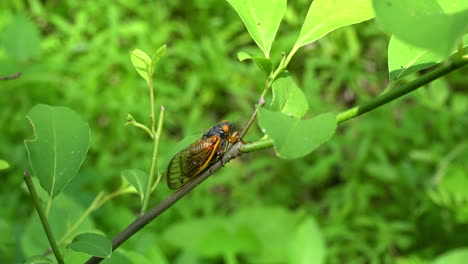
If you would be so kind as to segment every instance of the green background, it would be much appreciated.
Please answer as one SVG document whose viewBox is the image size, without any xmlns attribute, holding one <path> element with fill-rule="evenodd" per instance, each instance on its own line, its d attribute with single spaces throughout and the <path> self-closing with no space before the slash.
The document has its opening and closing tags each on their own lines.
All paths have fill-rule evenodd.
<svg viewBox="0 0 468 264">
<path fill-rule="evenodd" d="M 312 242 L 324 238 L 326 263 L 431 263 L 438 256 L 452 249 L 468 246 L 468 136 L 468 75 L 466 68 L 440 79 L 402 99 L 339 126 L 333 138 L 306 157 L 294 161 L 276 158 L 272 149 L 249 154 L 231 162 L 124 245 L 114 258 L 156 260 L 168 263 L 227 263 L 236 259 L 240 263 L 289 263 L 295 259 L 287 254 L 298 254 L 294 242 L 309 241 L 299 234 L 316 223 L 321 231 Z M 166 54 L 157 66 L 155 82 L 156 105 L 166 107 L 165 125 L 160 150 L 161 164 L 165 164 L 174 145 L 185 136 L 202 133 L 221 120 L 228 119 L 239 130 L 245 124 L 264 85 L 264 76 L 251 61 L 239 62 L 236 55 L 240 50 L 261 56 L 236 13 L 226 2 L 210 0 L 190 1 L 10 1 L 0 1 L 0 77 L 21 71 L 23 75 L 18 80 L 0 81 L 0 158 L 11 164 L 9 169 L 0 171 L 0 204 L 0 263 L 20 262 L 48 248 L 38 239 L 44 234 L 34 223 L 35 213 L 22 180 L 22 172 L 28 165 L 23 139 L 31 139 L 33 134 L 25 116 L 30 108 L 39 103 L 70 107 L 87 120 L 91 129 L 91 148 L 78 174 L 54 203 L 65 214 L 73 208 L 77 211 L 67 216 L 74 220 L 102 189 L 112 193 L 121 183 L 121 171 L 128 169 L 149 170 L 152 145 L 144 133 L 136 128 L 123 126 L 128 112 L 141 122 L 147 122 L 149 105 L 146 84 L 132 67 L 129 52 L 137 47 L 151 54 L 163 44 L 167 44 Z M 325 112 L 338 112 L 371 99 L 384 90 L 388 83 L 386 55 L 389 37 L 372 19 L 354 26 L 342 28 L 299 50 L 287 68 L 306 95 L 310 108 L 306 118 Z M 133 220 L 140 207 L 140 199 L 136 194 L 117 197 L 94 213 L 85 230 L 102 230 L 110 239 Z M 278 62 L 282 51 L 289 51 L 296 39 L 310 1 L 290 2 L 271 52 L 272 60 Z M 162 182 L 149 202 L 154 205 L 172 193 Z M 244 140 L 255 140 L 263 136 L 255 125 Z M 64 220 L 58 209 L 55 225 Z M 321 248 L 311 243 L 311 251 Z"/>
</svg>

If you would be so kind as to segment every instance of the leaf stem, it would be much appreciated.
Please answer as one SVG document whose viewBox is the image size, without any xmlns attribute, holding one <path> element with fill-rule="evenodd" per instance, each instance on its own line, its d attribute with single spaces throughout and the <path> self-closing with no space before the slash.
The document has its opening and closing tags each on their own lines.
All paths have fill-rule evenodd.
<svg viewBox="0 0 468 264">
<path fill-rule="evenodd" d="M 150 99 L 150 111 L 151 127 L 151 131 L 154 136 L 155 132 L 155 118 L 154 99 L 153 78 L 153 68 L 152 68 L 148 70 L 148 84 Z"/>
<path fill-rule="evenodd" d="M 286 59 L 284 64 L 287 66 L 291 60 L 292 58 L 298 50 L 300 47 L 298 46 L 294 46 L 293 48 L 288 55 Z"/>
<path fill-rule="evenodd" d="M 127 194 L 127 193 L 131 193 L 133 192 L 133 188 L 129 187 L 131 188 L 120 189 L 111 193 L 103 198 L 96 204 L 95 209 L 97 209 L 101 207 L 104 204 L 110 200 L 120 195 Z"/>
<path fill-rule="evenodd" d="M 63 259 L 58 247 L 54 236 L 44 211 L 42 208 L 40 200 L 38 196 L 34 185 L 28 172 L 26 170 L 24 173 L 24 179 L 28 188 L 30 195 L 35 207 L 41 221 L 43 227 L 52 249 L 56 259 L 59 264 L 64 264 Z"/>
<path fill-rule="evenodd" d="M 132 122 L 128 122 L 124 125 L 129 125 L 129 124 L 134 126 L 140 128 L 146 132 L 147 132 L 151 139 L 154 139 L 154 133 L 152 133 L 152 131 L 146 126 L 145 125 L 135 121 L 130 121 Z"/>
<path fill-rule="evenodd" d="M 100 192 L 86 210 L 69 230 L 67 230 L 66 234 L 62 236 L 58 243 L 59 246 L 63 246 L 69 238 L 69 237 L 84 221 L 91 213 L 99 208 L 108 201 L 120 195 L 133 192 L 133 188 L 123 188 L 125 189 L 120 189 L 108 195 L 103 197 L 104 192 Z M 53 252 L 52 251 L 50 247 L 46 252 L 43 253 L 43 255 L 46 255 Z"/>
<path fill-rule="evenodd" d="M 260 97 L 259 98 L 255 109 L 244 128 L 240 134 L 240 138 L 243 138 L 248 131 L 255 120 L 257 116 L 259 109 L 264 106 L 265 102 L 264 98 L 267 93 L 270 89 L 273 83 L 281 72 L 282 72 L 286 69 L 287 65 L 290 62 L 286 58 L 284 53 L 282 53 L 282 58 L 280 63 L 276 69 L 267 79 L 265 83 L 265 87 Z"/>
<path fill-rule="evenodd" d="M 153 153 L 152 155 L 150 171 L 146 188 L 147 188 L 145 194 L 141 210 L 141 212 L 139 213 L 143 214 L 146 210 L 148 205 L 149 197 L 150 197 L 153 185 L 155 169 L 157 164 L 158 150 L 163 127 L 164 115 L 165 110 L 164 106 L 161 106 L 160 111 L 157 130 L 154 138 Z M 160 177 L 158 173 L 158 182 Z"/>
<path fill-rule="evenodd" d="M 104 195 L 104 191 L 101 191 L 86 210 L 79 218 L 74 224 L 72 227 L 67 230 L 66 234 L 64 234 L 57 244 L 62 245 L 70 238 L 70 237 L 79 227 L 84 221 L 96 208 L 96 206 L 101 199 Z"/>
</svg>

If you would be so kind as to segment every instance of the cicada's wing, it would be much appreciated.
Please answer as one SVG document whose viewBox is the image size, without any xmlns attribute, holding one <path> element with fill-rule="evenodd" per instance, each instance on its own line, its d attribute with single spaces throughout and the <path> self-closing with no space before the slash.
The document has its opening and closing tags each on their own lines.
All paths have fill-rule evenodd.
<svg viewBox="0 0 468 264">
<path fill-rule="evenodd" d="M 221 140 L 219 137 L 212 137 L 208 138 L 203 138 L 198 140 L 174 156 L 169 164 L 167 172 L 167 181 L 169 189 L 177 189 L 183 186 L 191 179 L 201 172 L 217 157 L 216 152 Z"/>
</svg>

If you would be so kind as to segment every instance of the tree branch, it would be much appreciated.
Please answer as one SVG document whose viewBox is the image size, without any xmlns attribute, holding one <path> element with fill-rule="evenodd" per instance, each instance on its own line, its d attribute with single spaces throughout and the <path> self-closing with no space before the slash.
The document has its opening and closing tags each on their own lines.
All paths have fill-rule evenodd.
<svg viewBox="0 0 468 264">
<path fill-rule="evenodd" d="M 381 106 L 417 89 L 427 84 L 436 79 L 468 64 L 468 58 L 463 58 L 456 61 L 445 64 L 439 64 L 439 67 L 424 75 L 400 87 L 378 97 L 372 100 L 367 103 L 357 106 L 345 111 L 338 114 L 337 117 L 337 122 L 338 124 L 361 115 Z"/>
<path fill-rule="evenodd" d="M 244 153 L 255 151 L 272 147 L 274 142 L 270 139 L 268 139 L 244 144 L 240 141 L 232 146 L 223 156 L 222 160 L 218 161 L 201 175 L 192 180 L 168 197 L 145 214 L 139 217 L 120 233 L 112 240 L 113 247 L 113 251 L 137 232 L 148 224 L 202 182 L 228 162 Z M 342 112 L 337 115 L 337 123 L 339 124 L 373 110 L 406 94 L 440 77 L 464 66 L 468 64 L 468 58 L 463 58 L 445 65 L 439 64 L 441 66 L 415 80 L 374 99 L 369 102 Z M 104 259 L 96 257 L 92 257 L 86 263 L 88 264 L 99 263 Z M 254 118 L 251 117 L 248 123 L 252 123 Z"/>
<path fill-rule="evenodd" d="M 22 73 L 21 72 L 17 72 L 13 74 L 8 76 L 0 77 L 0 80 L 8 80 L 15 79 L 20 77 Z"/>
</svg>

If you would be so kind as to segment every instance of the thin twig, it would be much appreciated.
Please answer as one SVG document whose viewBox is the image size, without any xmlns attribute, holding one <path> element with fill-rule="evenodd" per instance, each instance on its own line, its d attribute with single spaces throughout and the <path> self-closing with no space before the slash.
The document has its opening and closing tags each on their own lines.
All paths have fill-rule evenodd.
<svg viewBox="0 0 468 264">
<path fill-rule="evenodd" d="M 155 137 L 153 141 L 153 152 L 151 161 L 151 165 L 146 188 L 142 206 L 140 213 L 140 214 L 144 214 L 147 208 L 149 199 L 152 191 L 152 187 L 154 180 L 154 175 L 156 168 L 157 164 L 158 152 L 160 141 L 160 140 L 162 133 L 164 117 L 165 110 L 164 106 L 161 105 L 157 131 L 154 133 Z"/>
<path fill-rule="evenodd" d="M 240 138 L 242 139 L 245 135 L 255 120 L 258 113 L 259 108 L 263 107 L 263 106 L 265 103 L 265 99 L 262 97 L 260 97 L 257 104 L 255 109 L 248 121 L 246 125 L 240 134 Z"/>
<path fill-rule="evenodd" d="M 21 72 L 17 72 L 13 74 L 8 76 L 0 77 L 0 80 L 10 80 L 19 78 L 22 74 Z"/>
</svg>

